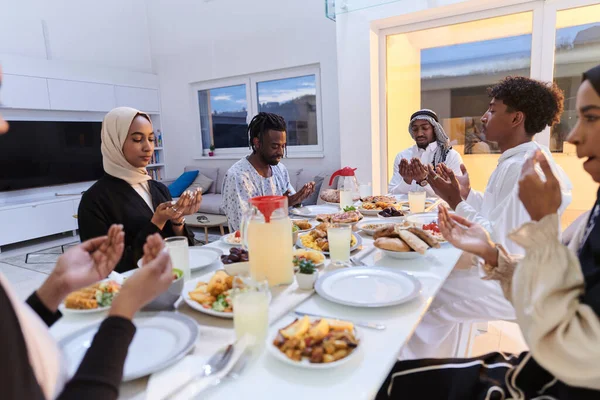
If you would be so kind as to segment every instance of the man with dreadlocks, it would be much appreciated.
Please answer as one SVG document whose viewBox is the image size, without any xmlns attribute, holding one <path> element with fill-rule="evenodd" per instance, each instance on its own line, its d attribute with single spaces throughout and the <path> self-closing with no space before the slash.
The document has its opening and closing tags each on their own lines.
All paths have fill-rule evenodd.
<svg viewBox="0 0 600 400">
<path fill-rule="evenodd" d="M 226 212 L 231 230 L 239 230 L 243 213 L 248 208 L 248 200 L 253 197 L 271 195 L 284 195 L 288 197 L 288 205 L 293 206 L 299 204 L 314 192 L 314 182 L 310 182 L 305 185 L 296 193 L 290 182 L 289 174 L 285 166 L 280 162 L 286 152 L 286 123 L 283 117 L 272 113 L 261 112 L 253 118 L 248 127 L 249 141 L 253 153 L 236 162 L 228 171 L 223 184 L 223 202 L 221 208 Z"/>
<path fill-rule="evenodd" d="M 440 123 L 437 115 L 433 110 L 423 109 L 414 113 L 411 117 L 408 129 L 411 136 L 415 141 L 415 145 L 399 153 L 396 157 L 394 163 L 394 173 L 388 187 L 388 193 L 405 194 L 423 187 L 429 196 L 436 196 L 427 181 L 427 165 L 431 165 L 435 168 L 439 164 L 444 163 L 458 175 L 461 175 L 462 160 L 460 154 L 452 148 L 448 137 Z"/>
</svg>

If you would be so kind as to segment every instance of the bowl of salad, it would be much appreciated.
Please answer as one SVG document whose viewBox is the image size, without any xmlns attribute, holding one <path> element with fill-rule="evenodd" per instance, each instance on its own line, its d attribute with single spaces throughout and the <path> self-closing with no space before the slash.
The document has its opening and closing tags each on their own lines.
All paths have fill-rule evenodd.
<svg viewBox="0 0 600 400">
<path fill-rule="evenodd" d="M 157 297 L 145 307 L 144 306 L 144 311 L 150 311 L 173 310 L 175 302 L 179 299 L 183 290 L 184 285 L 183 272 L 179 269 L 173 267 L 173 281 L 170 286 L 168 290 Z"/>
</svg>

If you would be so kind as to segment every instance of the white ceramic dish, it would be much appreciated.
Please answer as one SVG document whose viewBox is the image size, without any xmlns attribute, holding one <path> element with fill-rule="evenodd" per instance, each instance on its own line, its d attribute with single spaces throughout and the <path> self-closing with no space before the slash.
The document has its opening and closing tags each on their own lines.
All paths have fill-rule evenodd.
<svg viewBox="0 0 600 400">
<path fill-rule="evenodd" d="M 61 313 L 66 315 L 70 314 L 75 315 L 85 315 L 97 313 L 106 311 L 110 309 L 110 306 L 103 307 L 99 307 L 94 309 L 72 309 L 68 308 L 63 304 L 65 303 L 61 303 L 58 308 Z"/>
<path fill-rule="evenodd" d="M 323 266 L 326 258 L 323 252 L 311 249 L 303 248 L 302 249 L 294 250 L 293 256 L 294 255 L 295 256 L 300 254 L 303 252 L 308 252 L 318 254 L 322 255 L 321 256 L 323 261 L 315 264 L 315 267 L 319 267 Z"/>
<path fill-rule="evenodd" d="M 360 344 L 361 337 L 355 326 L 355 336 L 359 343 L 357 347 L 346 357 L 330 363 L 311 363 L 308 359 L 303 357 L 302 361 L 295 361 L 290 359 L 277 348 L 273 343 L 278 334 L 279 330 L 270 336 L 267 345 L 269 353 L 277 359 L 287 364 L 297 367 L 308 369 L 319 370 L 335 368 L 345 364 L 349 362 L 356 357 L 356 356 L 361 349 L 361 342 Z M 318 318 L 311 318 L 311 322 L 317 319 Z"/>
<path fill-rule="evenodd" d="M 385 256 L 396 259 L 408 260 L 413 259 L 417 259 L 425 256 L 415 251 L 405 252 L 403 252 L 391 251 L 377 248 L 379 249 L 378 250 L 384 254 Z"/>
<path fill-rule="evenodd" d="M 359 222 L 356 226 L 356 228 L 361 230 L 366 234 L 370 236 L 373 236 L 376 230 L 377 229 L 367 229 L 366 226 L 371 225 L 375 225 L 379 227 L 377 228 L 389 225 L 394 225 L 394 221 L 387 222 L 387 220 L 384 221 L 380 219 L 376 219 L 378 220 L 373 220 L 363 221 Z"/>
<path fill-rule="evenodd" d="M 294 208 L 290 211 L 292 215 L 297 216 L 304 218 L 314 218 L 320 214 L 333 214 L 341 212 L 339 206 L 331 205 L 312 205 L 310 206 L 306 206 L 298 208 Z"/>
<path fill-rule="evenodd" d="M 384 268 L 368 267 L 352 267 L 333 271 L 321 276 L 315 286 L 317 293 L 325 299 L 339 304 L 356 307 L 386 307 L 400 304 L 410 301 L 419 295 L 421 288 L 420 282 L 412 276 L 402 272 Z"/>
<path fill-rule="evenodd" d="M 233 319 L 233 312 L 221 312 L 210 309 L 205 308 L 199 303 L 195 301 L 190 298 L 189 293 L 195 289 L 198 282 L 202 281 L 204 282 L 208 282 L 213 273 L 208 276 L 204 276 L 189 281 L 185 283 L 182 295 L 183 300 L 193 309 L 202 313 L 217 317 L 229 319 Z M 271 295 L 269 292 L 269 303 L 271 300 Z"/>
<path fill-rule="evenodd" d="M 197 339 L 199 330 L 196 322 L 189 317 L 182 314 L 170 312 L 160 312 L 158 313 L 138 313 L 133 320 L 136 327 L 136 333 L 128 350 L 127 357 L 125 361 L 123 377 L 124 382 L 140 378 L 161 370 L 173 364 L 184 357 L 194 346 Z M 74 374 L 101 324 L 99 322 L 93 325 L 82 329 L 62 339 L 59 343 L 65 357 L 68 361 L 70 376 Z"/>
<path fill-rule="evenodd" d="M 232 232 L 232 233 L 222 236 L 220 240 L 223 243 L 230 246 L 237 247 L 242 247 L 242 242 L 240 237 L 240 242 L 238 243 L 232 241 L 235 237 L 235 232 Z"/>
<path fill-rule="evenodd" d="M 212 249 L 205 249 L 201 247 L 189 247 L 189 259 L 190 271 L 194 272 L 200 270 L 209 266 L 218 260 L 220 256 L 219 252 Z M 138 259 L 137 264 L 138 268 L 141 268 L 142 264 L 142 259 Z"/>
<path fill-rule="evenodd" d="M 362 237 L 353 233 L 352 234 L 356 240 L 355 246 L 351 246 L 350 251 L 351 252 L 355 250 L 361 246 L 362 244 Z M 318 251 L 304 246 L 301 240 L 301 236 L 297 239 L 296 246 L 303 249 Z M 329 252 L 323 251 L 322 250 L 322 254 L 329 255 Z"/>
<path fill-rule="evenodd" d="M 249 274 L 249 262 L 236 262 L 238 263 L 227 264 L 223 264 L 223 268 L 224 268 L 228 275 L 235 276 L 240 275 L 244 276 Z"/>
<path fill-rule="evenodd" d="M 358 211 L 362 214 L 366 216 L 377 216 L 378 214 L 381 210 L 373 210 L 363 209 L 362 207 L 358 207 Z"/>
</svg>

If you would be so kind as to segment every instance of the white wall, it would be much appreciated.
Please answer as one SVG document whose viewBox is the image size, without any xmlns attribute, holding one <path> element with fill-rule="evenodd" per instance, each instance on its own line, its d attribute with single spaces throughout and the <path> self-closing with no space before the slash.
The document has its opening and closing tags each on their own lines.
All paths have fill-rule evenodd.
<svg viewBox="0 0 600 400">
<path fill-rule="evenodd" d="M 387 146 L 380 136 L 380 107 L 385 108 L 385 89 L 380 90 L 379 76 L 385 72 L 385 64 L 380 62 L 380 52 L 379 31 L 383 29 L 421 20 L 431 19 L 444 14 L 449 7 L 472 12 L 476 7 L 499 7 L 521 2 L 525 0 L 507 0 L 503 2 L 487 0 L 404 0 L 363 8 L 367 2 L 363 0 L 346 0 L 348 8 L 343 10 L 340 2 L 336 3 L 337 14 L 336 18 L 340 121 L 340 131 L 344 133 L 344 138 L 340 144 L 342 165 L 353 163 L 358 168 L 357 172 L 359 179 L 372 180 L 374 191 L 386 191 Z"/>
<path fill-rule="evenodd" d="M 290 168 L 310 167 L 325 170 L 334 170 L 340 166 L 340 137 L 338 107 L 338 92 L 335 23 L 325 18 L 323 0 L 267 0 L 255 1 L 233 0 L 215 0 L 208 2 L 193 0 L 176 0 L 168 2 L 159 0 L 148 0 L 147 5 L 154 68 L 159 77 L 162 112 L 161 117 L 166 150 L 167 174 L 171 177 L 176 177 L 182 172 L 185 165 L 193 164 L 203 166 L 227 168 L 236 160 L 205 159 L 193 160 L 195 137 L 199 135 L 197 122 L 192 111 L 198 105 L 191 100 L 189 85 L 192 83 L 318 63 L 321 69 L 321 83 L 324 147 L 326 157 L 313 159 L 287 159 L 283 162 Z"/>
<path fill-rule="evenodd" d="M 104 113 L 114 106 L 133 101 L 142 104 L 151 104 L 152 111 L 159 111 L 157 92 L 159 79 L 152 72 L 149 34 L 144 0 L 105 0 L 98 2 L 71 0 L 46 1 L 42 0 L 0 0 L 0 61 L 4 74 L 0 99 L 8 109 L 2 110 L 7 117 L 16 119 L 65 120 L 101 120 Z M 33 201 L 54 196 L 54 193 L 79 193 L 87 187 L 89 183 L 77 184 L 0 193 L 0 205 L 17 201 Z"/>
</svg>

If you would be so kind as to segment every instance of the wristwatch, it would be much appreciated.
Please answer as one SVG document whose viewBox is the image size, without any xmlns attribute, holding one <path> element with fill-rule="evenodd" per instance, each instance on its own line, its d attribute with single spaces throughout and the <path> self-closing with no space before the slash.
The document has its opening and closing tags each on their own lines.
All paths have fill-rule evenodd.
<svg viewBox="0 0 600 400">
<path fill-rule="evenodd" d="M 421 186 L 422 187 L 428 186 L 427 185 L 428 183 L 426 179 L 423 180 L 417 183 Z"/>
</svg>

